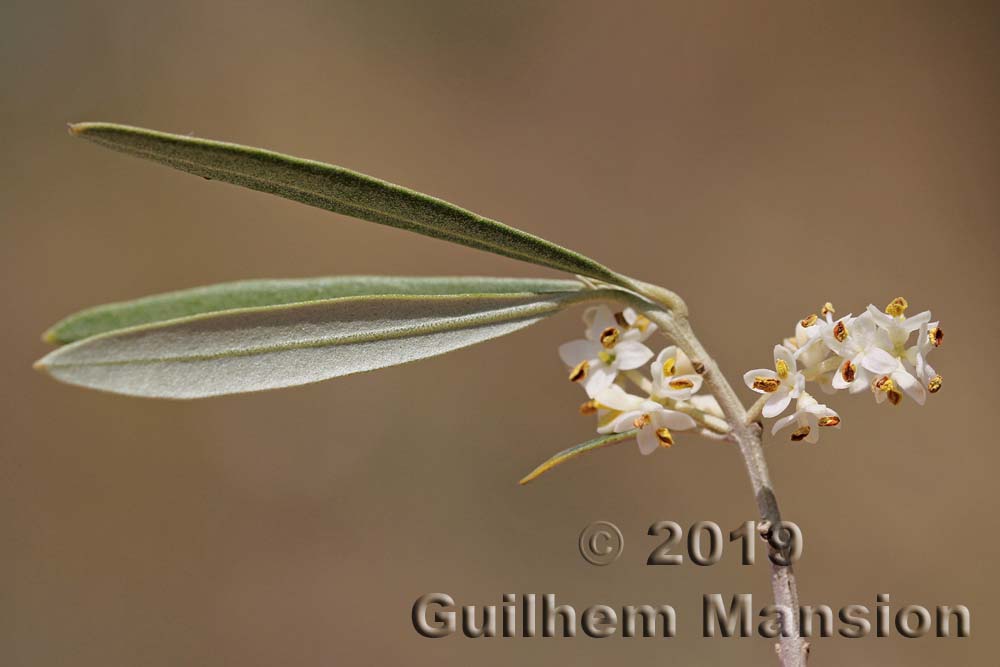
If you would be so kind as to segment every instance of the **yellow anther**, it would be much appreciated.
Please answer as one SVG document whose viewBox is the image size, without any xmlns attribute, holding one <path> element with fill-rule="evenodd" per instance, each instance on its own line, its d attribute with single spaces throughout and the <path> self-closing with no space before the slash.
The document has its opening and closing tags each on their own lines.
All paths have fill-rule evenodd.
<svg viewBox="0 0 1000 667">
<path fill-rule="evenodd" d="M 776 378 L 772 378 L 760 376 L 755 376 L 752 387 L 766 393 L 773 393 L 780 387 L 780 380 Z"/>
<path fill-rule="evenodd" d="M 895 297 L 885 308 L 885 312 L 894 317 L 902 316 L 908 307 L 908 303 L 904 297 Z"/>
<path fill-rule="evenodd" d="M 617 343 L 620 337 L 620 333 L 619 329 L 612 327 L 608 327 L 602 331 L 600 338 L 600 342 L 603 347 L 607 349 L 613 348 Z"/>
<path fill-rule="evenodd" d="M 856 376 L 857 366 L 847 359 L 842 365 L 840 369 L 841 375 L 844 381 L 849 383 L 854 382 Z"/>
<path fill-rule="evenodd" d="M 928 381 L 927 389 L 931 393 L 936 393 L 942 388 L 943 379 L 941 375 L 936 375 Z"/>
<path fill-rule="evenodd" d="M 883 376 L 873 381 L 873 391 L 880 391 L 887 393 L 895 391 L 895 386 L 893 380 L 888 376 Z"/>
<path fill-rule="evenodd" d="M 650 326 L 651 322 L 648 318 L 641 314 L 637 314 L 635 321 L 632 326 L 640 330 L 640 332 L 645 332 L 649 326 Z"/>
<path fill-rule="evenodd" d="M 679 378 L 669 382 L 668 385 L 670 388 L 678 390 L 687 389 L 694 387 L 694 382 L 687 378 Z"/>
<path fill-rule="evenodd" d="M 832 332 L 835 339 L 839 342 L 843 342 L 847 339 L 848 335 L 848 331 L 843 321 L 842 320 L 837 322 L 833 328 Z"/>
<path fill-rule="evenodd" d="M 579 413 L 582 415 L 590 415 L 598 413 L 598 405 L 597 401 L 593 400 L 589 400 L 579 405 Z"/>
<path fill-rule="evenodd" d="M 606 365 L 611 365 L 615 360 L 615 355 L 605 350 L 601 350 L 598 354 L 599 360 Z"/>
<path fill-rule="evenodd" d="M 815 324 L 818 320 L 818 316 L 814 313 L 806 317 L 805 319 L 801 320 L 800 324 L 804 327 L 809 327 Z"/>
<path fill-rule="evenodd" d="M 940 347 L 943 342 L 943 330 L 939 327 L 934 327 L 928 330 L 928 338 L 930 343 L 936 347 Z"/>
<path fill-rule="evenodd" d="M 898 405 L 902 399 L 902 395 L 896 388 L 892 379 L 887 376 L 883 376 L 875 381 L 872 386 L 873 391 L 880 391 L 885 393 L 889 401 L 894 405 Z"/>
<path fill-rule="evenodd" d="M 676 366 L 676 360 L 673 356 L 664 361 L 662 367 L 662 371 L 664 376 L 673 376 L 675 372 Z"/>
<path fill-rule="evenodd" d="M 786 361 L 782 359 L 777 359 L 775 363 L 775 368 L 778 375 L 781 379 L 786 379 L 789 373 L 789 367 Z"/>
<path fill-rule="evenodd" d="M 824 317 L 828 314 L 835 314 L 835 309 L 831 302 L 826 302 L 821 309 L 821 313 Z"/>
<path fill-rule="evenodd" d="M 633 424 L 634 428 L 640 429 L 651 423 L 651 415 L 644 413 L 634 419 Z"/>
<path fill-rule="evenodd" d="M 655 434 L 661 446 L 665 448 L 668 448 L 674 444 L 672 436 L 670 432 L 667 428 L 660 428 L 655 431 Z"/>
<path fill-rule="evenodd" d="M 825 416 L 818 419 L 818 425 L 822 427 L 831 427 L 839 425 L 841 421 L 838 416 Z"/>
<path fill-rule="evenodd" d="M 810 426 L 806 425 L 799 428 L 792 432 L 791 436 L 791 440 L 796 442 L 801 441 L 806 438 L 809 434 L 811 430 Z"/>
<path fill-rule="evenodd" d="M 573 382 L 578 382 L 586 378 L 589 371 L 589 361 L 585 360 L 574 367 L 569 374 L 569 380 Z"/>
</svg>

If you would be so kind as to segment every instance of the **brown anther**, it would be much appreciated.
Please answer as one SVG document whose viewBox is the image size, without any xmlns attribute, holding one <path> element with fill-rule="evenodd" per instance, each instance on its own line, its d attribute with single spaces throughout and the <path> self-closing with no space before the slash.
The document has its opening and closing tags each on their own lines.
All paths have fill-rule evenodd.
<svg viewBox="0 0 1000 667">
<path fill-rule="evenodd" d="M 895 297 L 885 308 L 886 313 L 894 317 L 902 316 L 908 307 L 908 303 L 904 297 Z"/>
<path fill-rule="evenodd" d="M 843 321 L 843 320 L 837 322 L 833 328 L 832 332 L 835 339 L 839 342 L 843 342 L 847 339 L 848 335 L 848 331 Z"/>
<path fill-rule="evenodd" d="M 598 404 L 596 400 L 589 400 L 579 405 L 579 413 L 582 415 L 590 415 L 598 413 Z"/>
<path fill-rule="evenodd" d="M 822 427 L 831 427 L 836 426 L 840 424 L 841 420 L 838 416 L 825 416 L 818 419 L 818 425 Z"/>
<path fill-rule="evenodd" d="M 661 446 L 665 448 L 668 448 L 674 444 L 672 436 L 670 432 L 667 428 L 660 428 L 655 431 L 655 434 Z"/>
<path fill-rule="evenodd" d="M 614 313 L 614 318 L 618 325 L 626 329 L 629 325 L 622 311 Z"/>
<path fill-rule="evenodd" d="M 569 380 L 573 382 L 578 382 L 586 378 L 589 370 L 589 361 L 584 360 L 572 369 L 569 374 Z"/>
<path fill-rule="evenodd" d="M 942 388 L 943 379 L 941 375 L 934 375 L 928 382 L 927 388 L 930 393 L 936 393 Z"/>
<path fill-rule="evenodd" d="M 693 387 L 695 383 L 691 380 L 686 378 L 679 378 L 669 382 L 668 385 L 670 388 L 679 390 L 684 389 L 689 389 Z"/>
<path fill-rule="evenodd" d="M 780 387 L 780 380 L 776 378 L 772 378 L 761 376 L 755 376 L 752 387 L 766 393 L 773 393 Z"/>
<path fill-rule="evenodd" d="M 693 360 L 692 365 L 694 369 L 697 374 L 701 375 L 705 373 L 706 369 L 705 365 L 701 362 L 697 360 Z"/>
<path fill-rule="evenodd" d="M 676 360 L 674 357 L 670 357 L 663 362 L 662 367 L 662 371 L 664 376 L 673 376 L 675 372 L 676 366 Z"/>
<path fill-rule="evenodd" d="M 824 317 L 828 314 L 835 314 L 835 309 L 831 302 L 826 302 L 821 309 L 821 313 Z"/>
<path fill-rule="evenodd" d="M 840 371 L 842 377 L 844 381 L 850 383 L 855 380 L 857 368 L 850 360 L 846 360 L 841 366 Z"/>
<path fill-rule="evenodd" d="M 640 429 L 648 425 L 651 421 L 651 416 L 644 413 L 634 419 L 633 424 L 634 428 Z"/>
<path fill-rule="evenodd" d="M 600 338 L 600 342 L 603 347 L 607 349 L 613 348 L 617 343 L 620 337 L 620 330 L 614 327 L 608 327 L 602 331 Z"/>
<path fill-rule="evenodd" d="M 787 378 L 789 371 L 789 367 L 786 361 L 782 359 L 778 359 L 775 363 L 776 372 L 781 379 Z"/>
<path fill-rule="evenodd" d="M 902 398 L 902 394 L 894 389 L 887 392 L 887 397 L 892 405 L 898 405 Z"/>
<path fill-rule="evenodd" d="M 805 319 L 801 320 L 800 324 L 804 327 L 809 327 L 815 324 L 818 320 L 818 316 L 814 313 L 806 317 Z"/>
<path fill-rule="evenodd" d="M 939 327 L 934 327 L 928 330 L 928 336 L 929 342 L 933 344 L 936 347 L 940 347 L 943 342 L 943 330 Z"/>
<path fill-rule="evenodd" d="M 792 432 L 791 436 L 791 440 L 797 442 L 801 441 L 807 437 L 811 431 L 810 426 L 806 425 L 799 428 Z"/>
</svg>

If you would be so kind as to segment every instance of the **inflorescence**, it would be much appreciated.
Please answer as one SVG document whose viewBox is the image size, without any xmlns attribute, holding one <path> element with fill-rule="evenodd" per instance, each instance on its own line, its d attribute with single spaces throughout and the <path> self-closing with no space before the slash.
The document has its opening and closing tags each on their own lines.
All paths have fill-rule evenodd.
<svg viewBox="0 0 1000 667">
<path fill-rule="evenodd" d="M 836 318 L 833 306 L 827 302 L 819 315 L 812 314 L 797 323 L 794 336 L 774 347 L 774 369 L 754 369 L 744 374 L 744 381 L 749 388 L 767 396 L 760 413 L 766 418 L 777 417 L 796 399 L 794 413 L 777 420 L 772 427 L 772 434 L 791 426 L 791 441 L 817 442 L 822 427 L 839 427 L 842 419 L 834 410 L 820 403 L 805 390 L 806 382 L 816 383 L 825 394 L 832 394 L 845 389 L 852 394 L 870 389 L 878 403 L 899 404 L 905 394 L 922 406 L 928 395 L 940 390 L 943 380 L 927 362 L 928 354 L 943 343 L 943 330 L 931 318 L 930 310 L 910 317 L 904 316 L 909 304 L 903 297 L 897 297 L 881 311 L 872 304 L 859 316 Z M 915 331 L 917 340 L 910 344 Z"/>
<path fill-rule="evenodd" d="M 794 336 L 774 347 L 774 369 L 752 369 L 743 376 L 747 387 L 765 396 L 759 411 L 766 418 L 778 417 L 795 401 L 794 411 L 773 423 L 772 434 L 792 426 L 791 441 L 817 443 L 821 428 L 838 428 L 842 422 L 838 413 L 806 392 L 807 383 L 815 383 L 828 395 L 845 389 L 852 394 L 871 388 L 877 403 L 899 404 L 905 394 L 922 406 L 928 395 L 939 391 L 943 380 L 927 362 L 930 352 L 943 343 L 943 332 L 928 310 L 906 318 L 907 300 L 898 296 L 883 311 L 870 304 L 862 315 L 836 318 L 833 306 L 827 302 L 818 314 L 812 314 L 796 323 Z M 579 407 L 582 414 L 597 414 L 599 434 L 621 433 L 635 429 L 640 451 L 645 455 L 674 443 L 673 432 L 699 428 L 707 435 L 723 436 L 729 430 L 717 401 L 712 395 L 698 394 L 703 384 L 699 368 L 674 344 L 655 354 L 645 343 L 658 327 L 630 307 L 614 314 L 607 306 L 595 306 L 584 312 L 585 338 L 561 345 L 558 353 L 570 370 L 568 379 L 581 385 L 590 399 Z M 645 396 L 627 392 L 630 383 Z M 639 370 L 649 362 L 649 377 Z"/>
</svg>

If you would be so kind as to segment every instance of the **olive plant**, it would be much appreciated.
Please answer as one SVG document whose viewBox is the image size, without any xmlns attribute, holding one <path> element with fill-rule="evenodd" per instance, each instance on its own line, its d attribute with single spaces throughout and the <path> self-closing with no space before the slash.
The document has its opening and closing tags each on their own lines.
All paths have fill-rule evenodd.
<svg viewBox="0 0 1000 667">
<path fill-rule="evenodd" d="M 789 427 L 792 442 L 816 442 L 822 429 L 840 427 L 840 414 L 818 401 L 805 389 L 810 382 L 826 393 L 871 391 L 879 403 L 897 404 L 906 396 L 920 403 L 942 387 L 942 379 L 927 362 L 928 354 L 943 342 L 943 332 L 927 311 L 907 318 L 908 302 L 899 296 L 882 309 L 869 305 L 859 316 L 839 316 L 830 302 L 796 323 L 793 335 L 774 347 L 773 368 L 749 370 L 742 380 L 761 397 L 747 408 L 694 333 L 685 302 L 673 291 L 624 275 L 578 253 L 441 200 L 343 168 L 250 147 L 108 123 L 71 124 L 70 133 L 123 153 L 152 160 L 205 178 L 244 186 L 344 215 L 399 228 L 568 273 L 572 279 L 350 276 L 309 279 L 240 281 L 168 293 L 86 309 L 59 322 L 42 336 L 57 347 L 35 366 L 65 383 L 132 396 L 190 399 L 299 385 L 436 356 L 521 329 L 572 306 L 586 303 L 584 336 L 558 348 L 569 378 L 587 393 L 580 412 L 596 415 L 598 437 L 554 455 L 521 480 L 522 485 L 578 455 L 634 439 L 644 455 L 671 446 L 678 432 L 735 443 L 744 461 L 764 528 L 781 526 L 781 517 L 761 446 L 762 418 L 776 418 L 794 404 L 792 413 L 774 422 L 772 433 Z M 770 558 L 772 590 L 784 627 L 776 652 L 782 666 L 804 665 L 809 650 L 799 631 L 797 585 L 788 559 Z M 646 345 L 656 333 L 669 342 L 658 354 Z"/>
</svg>

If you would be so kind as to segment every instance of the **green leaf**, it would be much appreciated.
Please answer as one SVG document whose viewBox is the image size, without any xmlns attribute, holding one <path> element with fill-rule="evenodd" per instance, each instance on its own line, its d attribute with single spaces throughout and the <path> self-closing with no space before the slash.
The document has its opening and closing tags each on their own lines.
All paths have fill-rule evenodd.
<svg viewBox="0 0 1000 667">
<path fill-rule="evenodd" d="M 541 464 L 519 481 L 519 485 L 524 485 L 536 479 L 543 474 L 556 467 L 586 453 L 612 445 L 621 443 L 636 437 L 639 429 L 632 429 L 624 432 L 609 434 L 574 446 L 557 453 Z"/>
<path fill-rule="evenodd" d="M 579 281 L 480 277 L 400 277 L 378 276 L 340 276 L 302 279 L 258 280 L 237 281 L 155 295 L 128 301 L 97 306 L 70 315 L 45 332 L 42 339 L 55 344 L 62 344 L 119 329 L 206 313 L 243 308 L 252 308 L 352 296 L 385 295 L 437 295 L 569 292 L 583 288 Z"/>
<path fill-rule="evenodd" d="M 67 383 L 128 395 L 170 398 L 194 398 L 255 391 L 305 384 L 434 356 L 524 328 L 575 303 L 595 299 L 622 299 L 630 296 L 617 290 L 587 290 L 541 294 L 456 295 L 444 296 L 362 296 L 211 313 L 105 333 L 58 348 L 36 363 L 36 367 Z"/>
<path fill-rule="evenodd" d="M 203 177 L 227 182 L 283 197 L 348 216 L 392 226 L 516 259 L 625 286 L 625 279 L 592 259 L 535 236 L 481 216 L 444 201 L 340 167 L 255 148 L 109 123 L 79 123 L 69 126 L 72 133 L 121 152 L 155 161 Z"/>
</svg>

